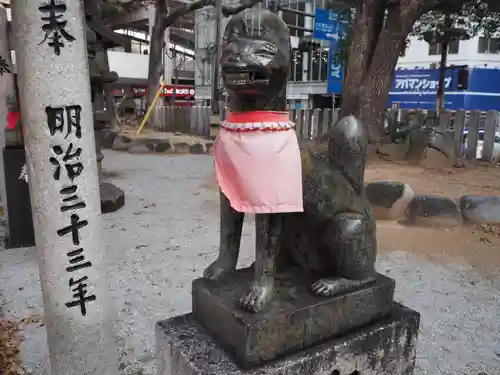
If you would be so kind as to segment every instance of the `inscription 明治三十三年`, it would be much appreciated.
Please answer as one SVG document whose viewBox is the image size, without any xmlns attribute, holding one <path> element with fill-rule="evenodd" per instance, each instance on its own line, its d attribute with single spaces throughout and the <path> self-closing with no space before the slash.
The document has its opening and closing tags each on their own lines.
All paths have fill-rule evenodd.
<svg viewBox="0 0 500 375">
<path fill-rule="evenodd" d="M 71 233 L 72 241 L 73 245 L 80 245 L 80 239 L 79 230 L 83 228 L 88 225 L 88 220 L 80 220 L 79 214 L 72 214 L 70 218 L 70 224 L 67 226 L 57 230 L 58 236 L 64 236 Z"/>
<path fill-rule="evenodd" d="M 83 165 L 80 160 L 82 149 L 76 146 L 74 151 L 73 148 L 73 143 L 69 143 L 68 148 L 64 151 L 62 147 L 58 145 L 52 147 L 52 150 L 55 155 L 49 159 L 50 163 L 55 167 L 53 176 L 55 180 L 60 180 L 62 167 L 66 170 L 67 175 L 71 182 L 82 173 L 83 169 Z"/>
<path fill-rule="evenodd" d="M 65 140 L 71 137 L 65 145 L 60 138 L 51 148 L 53 156 L 49 157 L 49 161 L 54 167 L 53 178 L 57 181 L 61 181 L 63 184 L 59 191 L 60 199 L 60 212 L 69 214 L 69 224 L 57 230 L 57 236 L 62 237 L 71 237 L 72 245 L 77 246 L 66 253 L 68 261 L 66 268 L 66 272 L 74 274 L 82 273 L 84 270 L 93 267 L 92 262 L 85 257 L 84 248 L 79 246 L 82 240 L 81 230 L 88 226 L 88 220 L 83 219 L 75 212 L 88 207 L 85 201 L 78 193 L 78 182 L 74 181 L 84 172 L 84 166 L 81 160 L 82 148 L 78 146 L 82 135 L 81 113 L 82 109 L 80 105 L 70 105 L 66 106 L 46 106 L 45 111 L 49 133 L 51 137 L 63 136 Z M 96 300 L 96 296 L 89 292 L 88 276 L 84 274 L 69 278 L 68 286 L 71 293 L 71 299 L 64 305 L 69 308 L 78 307 L 82 316 L 87 315 L 87 303 Z"/>
<path fill-rule="evenodd" d="M 85 316 L 87 312 L 87 308 L 86 303 L 92 301 L 96 300 L 96 295 L 86 295 L 89 293 L 87 289 L 89 284 L 86 284 L 88 277 L 84 276 L 78 279 L 70 278 L 69 282 L 69 286 L 73 295 L 73 300 L 64 304 L 69 308 L 74 307 L 80 307 L 80 310 L 83 316 Z"/>
<path fill-rule="evenodd" d="M 65 137 L 66 138 L 74 132 L 75 136 L 80 139 L 82 135 L 81 120 L 81 105 L 71 105 L 69 106 L 64 106 L 56 107 L 48 106 L 45 110 L 50 133 L 52 137 L 58 132 L 62 133 L 66 132 Z"/>
<path fill-rule="evenodd" d="M 60 208 L 61 212 L 66 212 L 72 210 L 81 209 L 86 207 L 86 203 L 76 194 L 78 188 L 77 185 L 71 185 L 60 189 L 60 193 L 62 197 L 62 201 L 63 203 Z"/>
<path fill-rule="evenodd" d="M 44 43 L 48 40 L 48 45 L 53 48 L 56 55 L 59 56 L 64 45 L 63 39 L 69 42 L 72 42 L 76 40 L 66 29 L 67 25 L 67 21 L 63 19 L 64 15 L 66 12 L 67 8 L 65 3 L 60 1 L 50 0 L 49 3 L 42 5 L 38 8 L 41 13 L 45 15 L 41 17 L 41 21 L 45 22 L 42 26 L 42 30 L 45 34 L 44 39 L 39 43 L 40 45 Z"/>
<path fill-rule="evenodd" d="M 86 261 L 85 257 L 83 254 L 83 248 L 78 248 L 67 253 L 69 260 L 70 265 L 66 268 L 67 272 L 73 272 L 83 268 L 87 268 L 92 266 L 92 263 L 90 261 Z"/>
</svg>

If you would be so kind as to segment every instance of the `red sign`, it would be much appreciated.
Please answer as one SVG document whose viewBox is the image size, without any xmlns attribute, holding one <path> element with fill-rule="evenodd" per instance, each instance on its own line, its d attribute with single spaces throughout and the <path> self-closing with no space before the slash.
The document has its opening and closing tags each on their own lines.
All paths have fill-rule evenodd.
<svg viewBox="0 0 500 375">
<path fill-rule="evenodd" d="M 183 99 L 194 99 L 195 93 L 194 86 L 182 85 L 176 85 L 176 98 Z M 167 97 L 173 97 L 174 93 L 174 85 L 164 85 L 162 90 L 161 95 Z M 135 96 L 145 96 L 148 87 L 142 86 L 137 86 L 132 88 Z M 122 96 L 124 93 L 124 89 L 113 89 L 113 96 Z"/>
<path fill-rule="evenodd" d="M 195 90 L 193 86 L 185 86 L 177 85 L 175 88 L 175 93 L 176 97 L 180 98 L 193 97 L 195 96 Z M 172 97 L 174 94 L 174 86 L 172 85 L 164 85 L 162 92 L 162 95 L 168 97 Z"/>
</svg>

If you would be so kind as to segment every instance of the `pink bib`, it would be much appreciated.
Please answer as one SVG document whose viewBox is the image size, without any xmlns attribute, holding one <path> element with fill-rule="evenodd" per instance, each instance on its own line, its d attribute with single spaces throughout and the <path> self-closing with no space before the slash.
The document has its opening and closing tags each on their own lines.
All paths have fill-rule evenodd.
<svg viewBox="0 0 500 375">
<path fill-rule="evenodd" d="M 268 213 L 303 212 L 302 178 L 301 159 L 293 122 L 289 121 L 287 112 L 256 111 L 244 113 L 229 113 L 227 121 L 221 123 L 221 128 L 214 145 L 213 152 L 218 183 L 221 190 L 228 199 L 232 207 L 239 212 L 263 214 Z"/>
</svg>

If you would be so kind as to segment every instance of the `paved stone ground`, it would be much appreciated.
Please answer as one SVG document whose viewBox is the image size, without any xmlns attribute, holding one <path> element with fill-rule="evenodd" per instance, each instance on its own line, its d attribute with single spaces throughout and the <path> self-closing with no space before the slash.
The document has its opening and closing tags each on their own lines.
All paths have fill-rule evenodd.
<svg viewBox="0 0 500 375">
<path fill-rule="evenodd" d="M 149 374 L 154 374 L 154 325 L 156 321 L 191 310 L 190 283 L 193 278 L 201 275 L 204 267 L 215 257 L 218 241 L 218 193 L 209 187 L 213 169 L 211 157 L 206 155 L 169 157 L 162 155 L 134 155 L 106 150 L 104 164 L 109 180 L 126 191 L 126 206 L 117 212 L 104 216 L 104 230 L 109 256 L 109 272 L 117 342 L 119 346 L 123 373 L 137 375 L 142 368 Z M 422 313 L 421 337 L 419 342 L 417 374 L 443 375 L 476 374 L 481 371 L 494 375 L 500 374 L 500 277 L 494 278 L 463 264 L 449 263 L 445 267 L 413 258 L 409 254 L 396 251 L 380 256 L 378 270 L 393 277 L 397 282 L 397 299 Z M 0 288 L 4 313 L 9 317 L 19 320 L 32 314 L 43 314 L 34 248 L 0 251 Z M 49 375 L 45 329 L 32 324 L 25 332 L 26 339 L 22 348 L 22 355 L 25 365 L 32 369 L 34 374 Z M 250 219 L 245 225 L 242 249 L 242 264 L 249 264 L 252 258 L 253 223 Z"/>
</svg>

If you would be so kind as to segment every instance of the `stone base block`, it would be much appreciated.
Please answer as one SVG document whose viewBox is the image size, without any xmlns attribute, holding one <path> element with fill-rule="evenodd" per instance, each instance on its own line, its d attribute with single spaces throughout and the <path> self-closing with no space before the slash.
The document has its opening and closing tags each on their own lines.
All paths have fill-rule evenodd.
<svg viewBox="0 0 500 375">
<path fill-rule="evenodd" d="M 192 313 L 156 323 L 157 375 L 307 375 L 410 375 L 413 371 L 415 360 L 415 347 L 418 335 L 420 314 L 397 303 L 391 314 L 369 325 L 357 329 L 346 335 L 261 366 L 245 370 L 238 367 L 235 363 L 194 319 Z"/>
<path fill-rule="evenodd" d="M 116 211 L 121 208 L 125 205 L 125 195 L 123 190 L 114 185 L 110 183 L 105 182 L 100 185 L 100 189 L 101 209 L 102 214 L 111 213 Z"/>
<path fill-rule="evenodd" d="M 356 327 L 370 323 L 390 313 L 393 308 L 394 280 L 378 274 L 376 282 L 361 289 L 330 298 L 318 297 L 311 294 L 309 289 L 314 279 L 309 279 L 301 272 L 296 274 L 292 272 L 278 276 L 276 282 L 276 293 L 263 311 L 257 314 L 243 312 L 239 306 L 239 301 L 247 292 L 253 276 L 253 269 L 245 268 L 228 275 L 215 282 L 201 278 L 194 281 L 192 292 L 194 317 L 228 353 L 232 355 L 241 367 L 250 367 L 286 354 L 290 354 L 345 333 Z"/>
</svg>

